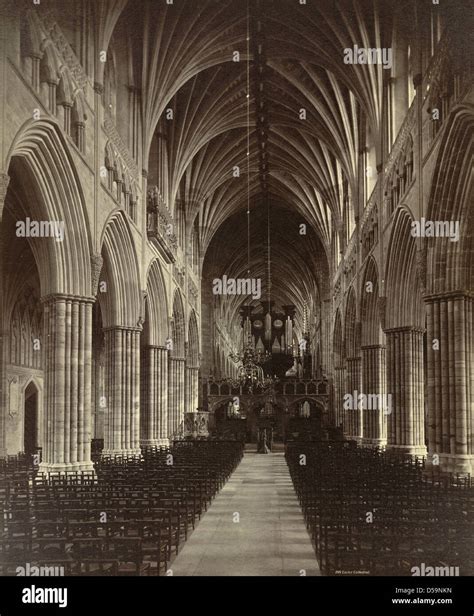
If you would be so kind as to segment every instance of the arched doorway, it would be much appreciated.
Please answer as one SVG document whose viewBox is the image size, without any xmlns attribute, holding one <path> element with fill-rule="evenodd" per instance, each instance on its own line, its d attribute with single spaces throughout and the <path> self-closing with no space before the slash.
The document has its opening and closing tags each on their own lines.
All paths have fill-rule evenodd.
<svg viewBox="0 0 474 616">
<path fill-rule="evenodd" d="M 24 453 L 28 456 L 30 456 L 36 452 L 38 444 L 38 400 L 39 394 L 38 389 L 32 380 L 25 389 L 24 396 Z"/>
<path fill-rule="evenodd" d="M 323 420 L 324 408 L 318 402 L 313 399 L 304 397 L 292 403 L 289 409 L 289 413 L 287 419 L 285 433 L 286 440 L 319 440 L 323 439 Z"/>
</svg>

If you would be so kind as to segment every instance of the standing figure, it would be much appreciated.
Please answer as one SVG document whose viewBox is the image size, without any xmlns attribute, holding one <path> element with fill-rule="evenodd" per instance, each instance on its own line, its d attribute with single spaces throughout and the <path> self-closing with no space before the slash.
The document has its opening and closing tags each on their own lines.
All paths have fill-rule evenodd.
<svg viewBox="0 0 474 616">
<path fill-rule="evenodd" d="M 267 438 L 266 429 L 261 429 L 259 432 L 259 437 L 258 448 L 257 453 L 267 454 L 270 453 L 270 449 L 268 447 L 267 442 Z"/>
</svg>

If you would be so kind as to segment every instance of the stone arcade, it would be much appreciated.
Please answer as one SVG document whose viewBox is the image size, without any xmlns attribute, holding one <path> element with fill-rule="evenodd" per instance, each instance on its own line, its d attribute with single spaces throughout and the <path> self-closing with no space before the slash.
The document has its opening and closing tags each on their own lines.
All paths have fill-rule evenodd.
<svg viewBox="0 0 474 616">
<path fill-rule="evenodd" d="M 307 4 L 283 11 L 278 20 L 283 26 L 295 19 L 327 66 L 297 62 L 275 38 L 270 24 L 266 33 L 267 55 L 280 54 L 247 95 L 245 61 L 233 62 L 220 24 L 203 12 L 196 25 L 213 44 L 192 49 L 193 74 L 181 82 L 187 66 L 166 70 L 153 63 L 144 67 L 146 82 L 139 81 L 144 58 L 142 29 L 150 35 L 149 58 L 159 57 L 165 47 L 170 68 L 178 48 L 153 35 L 160 22 L 183 28 L 174 5 L 156 8 L 137 25 L 132 3 L 122 2 L 116 13 L 93 10 L 74 28 L 53 0 L 43 5 L 2 2 L 3 43 L 1 104 L 3 117 L 0 194 L 2 314 L 0 368 L 0 457 L 41 448 L 42 471 L 91 469 L 91 442 L 102 442 L 105 454 L 140 455 L 141 446 L 165 444 L 183 432 L 184 413 L 201 407 L 205 380 L 235 376 L 238 368 L 228 357 L 240 343 L 240 291 L 252 293 L 254 306 L 267 295 L 266 207 L 271 201 L 272 295 L 280 304 L 297 306 L 291 336 L 277 351 L 312 357 L 309 377 L 329 376 L 328 421 L 356 442 L 439 459 L 442 470 L 471 473 L 473 454 L 472 324 L 472 188 L 471 179 L 472 93 L 466 66 L 444 53 L 449 45 L 462 45 L 462 26 L 451 43 L 445 24 L 457 22 L 440 7 L 425 7 L 426 32 L 398 37 L 412 17 L 400 6 L 379 16 L 394 37 L 383 42 L 397 58 L 385 81 L 374 64 L 346 66 L 334 40 L 312 35 Z M 343 409 L 345 393 L 392 395 L 393 412 L 379 419 L 373 411 Z M 19 236 L 14 231 L 26 221 L 49 221 L 54 237 Z M 426 232 L 410 232 L 418 221 L 449 221 L 449 241 Z M 227 18 L 235 50 L 244 43 L 238 6 Z M 247 104 L 250 112 L 249 166 L 261 169 L 247 177 L 239 140 L 247 135 Z M 341 16 L 339 37 L 351 51 L 362 46 Z M 281 121 L 272 126 L 260 107 L 272 110 Z M 247 270 L 247 216 L 250 221 L 250 276 Z M 208 91 L 209 104 L 200 104 L 196 88 Z M 359 89 L 355 80 L 363 74 L 373 86 Z M 442 108 L 440 120 L 430 120 L 427 110 Z M 224 156 L 221 141 L 225 129 L 230 148 Z M 61 221 L 65 238 L 59 240 L 54 221 Z M 211 70 L 206 53 L 214 54 L 219 63 Z M 257 43 L 252 62 L 263 67 Z M 283 110 L 283 91 L 295 110 Z M 307 110 L 307 120 L 297 120 L 300 107 Z M 384 108 L 376 117 L 362 110 Z M 229 172 L 240 164 L 239 179 Z M 349 70 L 344 83 L 335 76 Z M 107 50 L 105 62 L 100 61 L 99 50 Z M 362 22 L 367 6 L 360 0 Z M 298 351 L 299 339 L 309 346 Z M 136 37 L 137 45 L 123 43 Z"/>
<path fill-rule="evenodd" d="M 474 112 L 470 29 L 465 16 L 466 0 L 377 2 L 370 0 L 283 2 L 276 12 L 270 0 L 233 1 L 183 0 L 174 3 L 145 0 L 74 0 L 65 12 L 63 0 L 2 0 L 0 14 L 0 466 L 13 474 L 15 464 L 47 482 L 55 477 L 94 477 L 114 483 L 124 460 L 131 464 L 130 487 L 147 477 L 147 467 L 172 456 L 166 479 L 198 480 L 194 471 L 208 465 L 210 487 L 196 506 L 204 508 L 241 461 L 240 441 L 247 441 L 244 460 L 231 478 L 243 505 L 279 498 L 275 487 L 292 479 L 310 501 L 298 460 L 301 453 L 310 464 L 329 462 L 340 476 L 379 463 L 388 495 L 395 489 L 381 460 L 397 460 L 459 483 L 474 471 L 474 356 L 473 352 L 474 240 L 473 174 Z M 269 510 L 274 529 L 240 518 L 250 537 L 292 532 Z M 248 462 L 261 430 L 267 430 L 273 454 Z M 277 571 L 306 569 L 288 559 Z M 243 566 L 237 550 L 228 568 Z M 308 445 L 323 442 L 327 456 Z M 331 443 L 347 444 L 339 457 Z M 321 563 L 321 570 L 334 571 L 333 561 Z M 301 443 L 301 450 L 289 452 L 289 442 Z M 249 540 L 242 557 L 254 549 Z"/>
</svg>

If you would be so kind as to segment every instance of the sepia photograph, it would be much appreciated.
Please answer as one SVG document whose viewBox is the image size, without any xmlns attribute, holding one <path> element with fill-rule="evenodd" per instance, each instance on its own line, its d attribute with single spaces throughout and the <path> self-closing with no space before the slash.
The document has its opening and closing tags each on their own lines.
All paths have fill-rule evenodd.
<svg viewBox="0 0 474 616">
<path fill-rule="evenodd" d="M 291 594 L 292 605 L 324 595 L 332 610 L 346 608 L 387 613 L 473 614 L 474 531 L 474 3 L 465 0 L 0 0 L 0 615 L 9 616 L 31 612 L 85 614 L 93 593 L 103 593 L 94 605 L 143 615 L 158 593 L 196 594 L 196 578 L 210 594 L 215 577 L 231 594 L 260 578 L 262 608 L 267 594 Z"/>
</svg>

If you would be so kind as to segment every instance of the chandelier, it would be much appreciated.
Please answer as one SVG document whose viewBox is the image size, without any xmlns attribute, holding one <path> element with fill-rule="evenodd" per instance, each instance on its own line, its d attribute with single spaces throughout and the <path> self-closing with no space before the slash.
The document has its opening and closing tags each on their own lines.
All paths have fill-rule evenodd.
<svg viewBox="0 0 474 616">
<path fill-rule="evenodd" d="M 260 388 L 266 390 L 279 380 L 265 375 L 262 366 L 262 365 L 271 358 L 271 354 L 267 351 L 256 351 L 253 344 L 251 335 L 249 335 L 246 343 L 241 353 L 231 353 L 229 357 L 237 364 L 239 364 L 237 377 L 228 379 L 233 387 L 242 387 L 247 390 L 250 394 L 253 393 L 254 388 Z"/>
<path fill-rule="evenodd" d="M 229 355 L 232 361 L 238 365 L 237 377 L 227 379 L 233 388 L 241 387 L 252 394 L 255 387 L 266 391 L 274 385 L 279 379 L 265 375 L 262 365 L 272 359 L 271 350 L 265 349 L 256 349 L 251 332 L 244 327 L 243 332 L 242 352 L 234 352 Z M 250 230 L 251 226 L 250 221 L 251 210 L 250 193 L 250 134 L 251 130 L 250 123 L 250 23 L 249 10 L 247 7 L 247 55 L 248 59 L 247 64 L 247 149 L 247 200 L 247 272 L 250 277 L 251 269 Z M 267 292 L 270 300 L 271 286 L 270 255 L 270 217 L 269 206 L 267 197 L 268 253 L 267 269 L 268 273 Z M 247 332 L 247 341 L 245 344 L 245 336 Z M 266 193 L 266 183 L 264 187 Z"/>
</svg>

